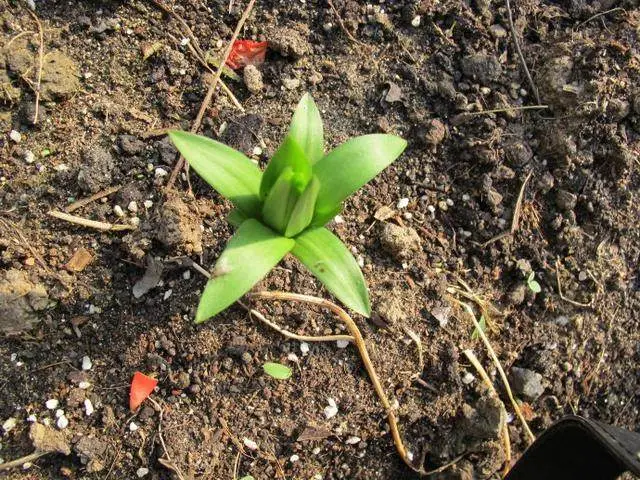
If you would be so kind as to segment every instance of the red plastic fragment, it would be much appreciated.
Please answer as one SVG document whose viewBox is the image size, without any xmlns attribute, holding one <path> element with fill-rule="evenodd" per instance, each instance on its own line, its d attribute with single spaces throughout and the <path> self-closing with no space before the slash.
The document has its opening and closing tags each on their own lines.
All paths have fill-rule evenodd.
<svg viewBox="0 0 640 480">
<path fill-rule="evenodd" d="M 153 391 L 158 382 L 157 379 L 148 376 L 140 372 L 135 372 L 131 383 L 130 392 L 129 405 L 131 411 L 135 411 Z"/>
<path fill-rule="evenodd" d="M 250 40 L 236 40 L 233 45 L 232 49 L 226 63 L 229 67 L 235 70 L 250 65 L 261 65 L 264 61 L 268 42 L 257 42 Z"/>
</svg>

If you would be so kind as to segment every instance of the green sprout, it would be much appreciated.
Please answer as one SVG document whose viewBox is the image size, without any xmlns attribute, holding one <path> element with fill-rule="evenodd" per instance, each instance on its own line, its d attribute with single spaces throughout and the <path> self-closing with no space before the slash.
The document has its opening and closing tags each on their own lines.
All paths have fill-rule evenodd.
<svg viewBox="0 0 640 480">
<path fill-rule="evenodd" d="M 530 290 L 535 293 L 540 293 L 542 289 L 541 290 L 541 286 L 534 278 L 536 273 L 532 271 L 527 278 L 527 285 Z"/>
<path fill-rule="evenodd" d="M 195 319 L 197 323 L 204 322 L 230 306 L 270 272 L 288 252 L 292 253 L 346 306 L 367 317 L 372 313 L 365 279 L 356 261 L 346 246 L 324 226 L 340 212 L 344 201 L 398 158 L 406 147 L 406 140 L 393 135 L 373 134 L 355 137 L 325 155 L 322 119 L 311 95 L 306 93 L 298 104 L 287 135 L 263 172 L 244 154 L 209 138 L 181 131 L 169 131 L 170 138 L 193 169 L 219 193 L 230 200 L 235 206 L 227 220 L 238 228 L 217 261 L 213 273 L 201 297 Z"/>
<path fill-rule="evenodd" d="M 265 373 L 272 377 L 276 379 L 283 380 L 290 378 L 292 374 L 292 370 L 288 367 L 284 365 L 277 363 L 271 362 L 267 362 L 262 366 Z"/>
</svg>

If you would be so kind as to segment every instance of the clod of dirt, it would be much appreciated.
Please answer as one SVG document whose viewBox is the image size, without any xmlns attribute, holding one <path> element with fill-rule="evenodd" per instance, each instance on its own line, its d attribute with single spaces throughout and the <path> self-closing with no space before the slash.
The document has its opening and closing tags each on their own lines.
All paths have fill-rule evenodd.
<svg viewBox="0 0 640 480">
<path fill-rule="evenodd" d="M 577 99 L 576 90 L 569 85 L 574 65 L 570 56 L 562 56 L 549 60 L 544 63 L 537 80 L 539 91 L 543 102 L 547 104 L 552 108 L 556 107 L 565 108 L 575 104 Z"/>
<path fill-rule="evenodd" d="M 515 139 L 504 145 L 504 150 L 506 159 L 509 164 L 514 167 L 519 167 L 527 164 L 533 158 L 533 153 L 529 145 L 523 141 Z"/>
<path fill-rule="evenodd" d="M 397 84 L 393 82 L 388 82 L 388 87 L 384 97 L 384 101 L 388 103 L 392 103 L 401 102 L 403 96 L 401 88 Z"/>
<path fill-rule="evenodd" d="M 606 113 L 609 120 L 616 123 L 621 121 L 629 115 L 631 108 L 630 103 L 623 99 L 611 99 L 608 103 L 606 109 Z"/>
<path fill-rule="evenodd" d="M 250 92 L 254 94 L 260 93 L 263 90 L 264 86 L 262 75 L 260 71 L 256 66 L 252 65 L 248 65 L 244 68 L 243 77 L 245 85 Z"/>
<path fill-rule="evenodd" d="M 425 133 L 423 137 L 427 145 L 434 147 L 440 144 L 445 138 L 447 132 L 447 128 L 440 120 L 436 119 L 431 119 L 427 124 Z"/>
<path fill-rule="evenodd" d="M 309 43 L 298 30 L 288 27 L 275 29 L 269 33 L 269 47 L 283 56 L 298 59 L 309 53 L 310 49 Z M 299 27 L 303 29 L 307 27 Z"/>
<path fill-rule="evenodd" d="M 526 295 L 526 286 L 522 283 L 518 283 L 512 287 L 509 292 L 507 296 L 507 300 L 510 305 L 519 305 L 523 303 L 525 299 Z"/>
<path fill-rule="evenodd" d="M 513 367 L 511 367 L 510 378 L 511 386 L 516 394 L 521 396 L 530 401 L 534 401 L 544 393 L 544 387 L 542 384 L 543 377 L 538 373 L 528 369 Z"/>
<path fill-rule="evenodd" d="M 160 207 L 160 211 L 156 222 L 158 226 L 156 235 L 158 240 L 166 246 L 176 250 L 189 254 L 202 252 L 202 232 L 201 227 L 202 221 L 197 211 L 191 205 L 186 203 L 177 196 L 172 195 L 168 197 L 165 203 Z"/>
<path fill-rule="evenodd" d="M 383 225 L 380 236 L 380 240 L 383 247 L 386 250 L 397 260 L 401 261 L 409 258 L 421 250 L 421 243 L 420 238 L 415 230 L 409 227 L 401 227 L 394 224 L 387 223 Z"/>
<path fill-rule="evenodd" d="M 390 324 L 394 325 L 398 325 L 407 319 L 408 315 L 407 315 L 405 302 L 403 299 L 403 295 L 399 295 L 397 291 L 385 291 L 380 297 L 377 303 L 377 311 L 382 318 Z"/>
<path fill-rule="evenodd" d="M 145 143 L 133 135 L 129 135 L 123 134 L 118 137 L 117 142 L 117 146 L 119 147 L 120 151 L 128 155 L 137 155 L 143 151 L 145 147 Z"/>
<path fill-rule="evenodd" d="M 46 308 L 50 302 L 45 287 L 41 284 L 31 282 L 25 272 L 14 269 L 10 269 L 0 276 L 0 332 L 8 334 L 17 334 L 30 329 L 39 321 L 37 312 Z"/>
<path fill-rule="evenodd" d="M 41 90 L 41 97 L 43 101 L 47 101 L 64 100 L 68 98 L 78 90 L 80 86 L 79 75 L 79 70 L 76 62 L 59 51 L 53 51 L 48 53 L 44 58 L 42 73 Z"/>
<path fill-rule="evenodd" d="M 73 447 L 74 452 L 79 455 L 81 461 L 86 467 L 87 473 L 93 473 L 101 471 L 105 468 L 106 460 L 105 455 L 109 444 L 93 436 L 83 436 Z"/>
<path fill-rule="evenodd" d="M 460 438 L 466 438 L 484 440 L 498 438 L 501 428 L 505 421 L 505 411 L 500 401 L 494 397 L 481 397 L 474 407 L 467 404 L 463 404 L 462 409 L 462 416 L 459 421 L 458 424 Z"/>
<path fill-rule="evenodd" d="M 231 122 L 229 124 L 223 135 L 222 142 L 248 155 L 252 154 L 254 148 L 258 142 L 257 138 L 264 124 L 263 118 L 258 115 L 253 114 L 249 114 Z"/>
<path fill-rule="evenodd" d="M 556 195 L 556 203 L 559 208 L 564 211 L 569 211 L 573 210 L 576 206 L 577 202 L 577 195 L 570 192 L 566 190 L 559 189 Z"/>
<path fill-rule="evenodd" d="M 11 48 L 4 50 L 5 61 L 7 69 L 14 73 L 18 77 L 28 72 L 35 64 L 36 58 L 35 54 L 37 46 L 33 44 L 26 38 L 20 38 L 11 43 Z"/>
<path fill-rule="evenodd" d="M 484 84 L 498 80 L 502 73 L 502 68 L 497 58 L 493 55 L 479 54 L 472 54 L 463 58 L 461 62 L 461 67 L 464 74 L 469 77 L 477 80 Z"/>
<path fill-rule="evenodd" d="M 79 185 L 82 190 L 88 193 L 95 193 L 110 185 L 112 181 L 112 177 L 115 166 L 115 162 L 113 157 L 110 152 L 98 146 L 93 146 L 83 151 L 82 156 L 83 164 L 78 174 L 77 180 Z"/>
<path fill-rule="evenodd" d="M 52 428 L 38 423 L 33 423 L 30 428 L 29 433 L 29 437 L 35 449 L 44 452 L 55 452 L 68 455 L 72 452 L 63 433 Z"/>
</svg>

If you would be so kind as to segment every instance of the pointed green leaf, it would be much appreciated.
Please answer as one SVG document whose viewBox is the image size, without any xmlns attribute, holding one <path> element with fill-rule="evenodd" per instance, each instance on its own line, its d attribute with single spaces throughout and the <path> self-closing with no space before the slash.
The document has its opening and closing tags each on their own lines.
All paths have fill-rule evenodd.
<svg viewBox="0 0 640 480">
<path fill-rule="evenodd" d="M 198 174 L 219 193 L 227 198 L 236 206 L 249 216 L 259 215 L 260 207 L 259 193 L 260 189 L 261 173 L 258 167 L 248 158 L 240 152 L 221 143 L 203 136 L 181 131 L 170 131 L 169 135 L 175 146 Z"/>
<path fill-rule="evenodd" d="M 263 174 L 260 186 L 260 198 L 265 199 L 273 186 L 282 173 L 287 168 L 291 168 L 296 175 L 296 186 L 299 192 L 303 190 L 310 179 L 312 174 L 311 166 L 303 150 L 291 136 L 287 136 L 279 148 L 273 156 Z"/>
<path fill-rule="evenodd" d="M 325 218 L 330 212 L 334 211 L 341 202 L 368 182 L 389 165 L 402 153 L 407 144 L 405 140 L 396 136 L 384 134 L 372 134 L 354 138 L 346 142 L 330 152 L 313 166 L 313 173 L 317 176 L 321 186 L 316 205 L 316 214 L 314 218 Z"/>
<path fill-rule="evenodd" d="M 320 213 L 316 213 L 311 223 L 312 227 L 320 227 L 325 225 L 333 219 L 336 215 L 340 214 L 343 209 L 343 204 L 341 203 L 333 209 Z"/>
<path fill-rule="evenodd" d="M 282 364 L 271 362 L 266 362 L 263 366 L 264 372 L 276 379 L 283 380 L 290 378 L 292 374 L 292 369 Z"/>
<path fill-rule="evenodd" d="M 241 226 L 241 224 L 249 218 L 240 210 L 234 207 L 229 213 L 227 217 L 227 221 L 233 226 L 237 228 Z"/>
<path fill-rule="evenodd" d="M 326 287 L 334 295 L 349 308 L 369 318 L 371 312 L 370 303 L 366 284 L 361 271 L 355 259 L 341 240 L 325 228 L 318 228 L 304 232 L 296 238 L 296 243 L 292 252 Z"/>
<path fill-rule="evenodd" d="M 313 217 L 315 205 L 320 186 L 319 182 L 316 177 L 313 177 L 298 200 L 291 214 L 285 233 L 285 237 L 292 237 L 298 234 L 308 227 Z"/>
<path fill-rule="evenodd" d="M 295 175 L 291 168 L 287 166 L 271 189 L 263 205 L 262 214 L 265 223 L 274 229 L 278 232 L 284 232 L 292 212 L 294 209 L 299 197 L 297 189 L 294 185 L 294 181 Z"/>
<path fill-rule="evenodd" d="M 320 113 L 311 95 L 307 92 L 300 101 L 292 118 L 289 134 L 301 147 L 312 166 L 324 156 L 324 148 L 323 125 Z"/>
<path fill-rule="evenodd" d="M 247 292 L 273 268 L 294 246 L 294 241 L 278 235 L 255 219 L 249 219 L 244 222 L 229 242 L 216 263 L 211 279 L 209 280 L 201 297 L 196 316 L 196 322 L 200 323 L 214 316 L 232 304 Z"/>
</svg>

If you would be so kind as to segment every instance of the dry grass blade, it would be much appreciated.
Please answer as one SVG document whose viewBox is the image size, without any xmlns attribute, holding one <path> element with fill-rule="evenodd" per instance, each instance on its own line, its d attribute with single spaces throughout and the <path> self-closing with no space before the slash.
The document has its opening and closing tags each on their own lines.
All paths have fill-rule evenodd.
<svg viewBox="0 0 640 480">
<path fill-rule="evenodd" d="M 55 218 L 79 225 L 103 231 L 113 231 L 134 230 L 138 227 L 132 225 L 118 224 L 113 224 L 105 222 L 91 220 L 66 213 L 57 211 L 49 211 L 48 215 Z"/>
<path fill-rule="evenodd" d="M 369 46 L 355 38 L 349 31 L 346 27 L 339 13 L 333 4 L 332 0 L 326 0 L 329 6 L 335 15 L 341 29 L 347 36 L 350 40 L 360 46 L 369 48 Z"/>
<path fill-rule="evenodd" d="M 593 303 L 593 299 L 590 303 L 584 303 L 573 300 L 567 297 L 563 294 L 561 285 L 559 267 L 560 267 L 560 259 L 558 258 L 555 265 L 556 273 L 556 277 L 558 293 L 561 299 L 575 306 L 582 307 L 591 307 Z"/>
<path fill-rule="evenodd" d="M 54 452 L 48 452 L 37 450 L 32 453 L 12 461 L 7 462 L 0 464 L 0 471 L 2 471 L 20 467 L 29 462 L 33 462 L 39 458 L 43 456 Z"/>
<path fill-rule="evenodd" d="M 101 191 L 87 198 L 81 199 L 66 207 L 65 210 L 66 213 L 70 213 L 104 197 L 108 196 L 120 190 L 120 185 L 115 187 L 111 187 Z"/>
<path fill-rule="evenodd" d="M 492 360 L 499 373 L 506 391 L 514 410 L 520 421 L 527 435 L 529 443 L 533 443 L 535 437 L 531 431 L 526 420 L 523 415 L 521 410 L 514 397 L 506 375 L 494 350 L 486 335 L 478 322 L 472 309 L 469 305 L 454 298 L 452 300 L 462 306 L 469 315 L 480 337 L 485 345 Z"/>
<path fill-rule="evenodd" d="M 33 125 L 37 124 L 39 113 L 40 94 L 42 75 L 44 56 L 44 35 L 41 23 L 36 14 L 29 9 L 27 11 L 37 24 L 38 28 L 39 41 L 38 60 L 38 68 L 36 76 L 36 80 L 34 89 L 35 93 L 35 109 L 33 121 Z"/>
<path fill-rule="evenodd" d="M 508 20 L 513 40 L 516 50 L 521 62 L 522 67 L 524 71 L 531 88 L 536 98 L 537 104 L 539 105 L 542 103 L 539 96 L 538 90 L 533 80 L 525 60 L 518 41 L 517 34 L 515 29 L 511 7 L 510 0 L 506 0 L 506 4 L 508 16 Z"/>
<path fill-rule="evenodd" d="M 463 352 L 472 365 L 476 370 L 485 383 L 489 390 L 495 398 L 499 399 L 499 396 L 485 369 L 471 350 L 464 350 Z M 511 450 L 510 441 L 507 422 L 506 424 L 506 420 L 502 427 L 502 435 L 505 453 L 505 464 L 502 473 L 505 477 L 510 468 L 511 462 Z M 505 405 L 501 402 L 503 409 Z"/>
</svg>

